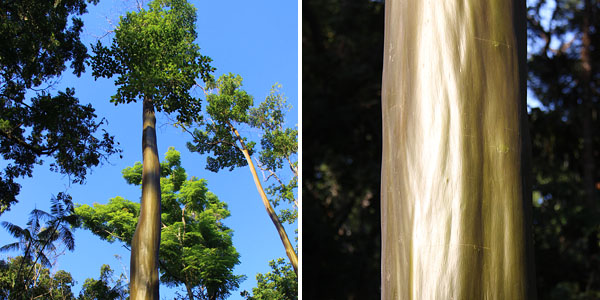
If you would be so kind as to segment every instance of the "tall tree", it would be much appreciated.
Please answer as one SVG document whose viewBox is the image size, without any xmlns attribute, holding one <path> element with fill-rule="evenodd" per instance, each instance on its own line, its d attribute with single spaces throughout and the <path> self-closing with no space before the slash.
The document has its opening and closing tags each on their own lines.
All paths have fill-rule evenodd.
<svg viewBox="0 0 600 300">
<path fill-rule="evenodd" d="M 253 98 L 242 89 L 242 76 L 231 74 L 223 75 L 216 82 L 208 84 L 207 89 L 217 91 L 207 95 L 207 119 L 196 123 L 197 128 L 192 132 L 187 129 L 185 124 L 178 123 L 192 134 L 193 141 L 188 143 L 189 150 L 200 154 L 209 153 L 214 155 L 207 157 L 207 169 L 216 172 L 224 168 L 232 169 L 248 165 L 258 192 L 270 218 L 276 228 L 289 259 L 296 273 L 298 269 L 298 261 L 296 252 L 290 241 L 280 219 L 273 207 L 282 199 L 297 207 L 297 203 L 293 192 L 297 185 L 297 162 L 293 161 L 297 151 L 297 130 L 283 127 L 284 123 L 285 104 L 284 99 L 273 90 L 266 100 L 256 108 L 252 108 Z M 263 130 L 262 135 L 259 167 L 277 178 L 278 183 L 270 187 L 268 191 L 271 195 L 275 195 L 272 205 L 263 188 L 251 156 L 254 150 L 255 142 L 248 142 L 248 138 L 240 135 L 238 127 L 248 125 Z M 283 168 L 284 160 L 293 173 L 292 179 L 286 184 L 282 182 L 276 174 L 277 170 Z M 293 211 L 284 211 L 282 216 L 287 220 L 293 222 L 297 216 Z"/>
<path fill-rule="evenodd" d="M 66 69 L 69 61 L 74 74 L 80 76 L 84 70 L 87 50 L 80 40 L 83 23 L 78 16 L 85 14 L 87 6 L 85 0 L 59 1 L 55 2 L 47 1 L 23 0 L 25 1 L 1 1 L 0 6 L 0 42 L 3 45 L 0 50 L 0 153 L 5 161 L 4 171 L 0 173 L 0 214 L 9 209 L 11 205 L 17 202 L 16 196 L 20 193 L 20 186 L 14 179 L 26 176 L 31 177 L 34 165 L 43 163 L 43 159 L 51 159 L 50 169 L 68 175 L 73 183 L 83 183 L 89 168 L 97 165 L 111 154 L 118 153 L 113 138 L 105 130 L 100 138 L 95 136 L 105 121 L 98 120 L 91 105 L 81 105 L 75 95 L 75 90 L 68 88 L 53 96 L 48 89 L 55 84 Z M 97 3 L 97 0 L 87 1 Z"/>
<path fill-rule="evenodd" d="M 161 281 L 172 286 L 184 286 L 188 299 L 207 299 L 212 300 L 223 299 L 238 287 L 244 276 L 233 275 L 233 267 L 239 263 L 239 255 L 232 243 L 232 230 L 223 224 L 223 220 L 230 215 L 226 204 L 222 202 L 212 193 L 208 191 L 206 181 L 193 177 L 188 179 L 185 171 L 180 162 L 180 153 L 172 148 L 165 154 L 165 161 L 161 164 L 162 216 L 161 228 L 162 232 L 159 259 L 160 265 Z M 119 196 L 110 200 L 108 204 L 96 204 L 92 207 L 83 205 L 76 208 L 76 213 L 80 215 L 83 221 L 82 225 L 109 242 L 118 240 L 130 246 L 138 218 L 139 204 L 124 199 Z M 124 177 L 129 184 L 142 185 L 142 164 L 138 163 L 123 170 Z"/>
<path fill-rule="evenodd" d="M 100 42 L 92 48 L 95 54 L 92 65 L 95 77 L 110 77 L 119 75 L 115 83 L 118 87 L 117 93 L 110 100 L 116 104 L 135 102 L 140 99 L 143 103 L 143 132 L 142 137 L 143 165 L 141 211 L 132 243 L 130 287 L 132 299 L 158 299 L 159 295 L 158 261 L 160 240 L 160 175 L 155 124 L 155 109 L 159 111 L 163 110 L 167 113 L 177 113 L 177 121 L 189 122 L 198 115 L 200 108 L 188 92 L 195 84 L 196 78 L 201 77 L 206 80 L 213 69 L 209 66 L 210 58 L 200 55 L 199 48 L 194 42 L 197 36 L 195 29 L 196 9 L 185 0 L 156 0 L 150 3 L 147 10 L 142 8 L 139 12 L 131 12 L 121 19 L 110 48 L 103 46 Z"/>
<path fill-rule="evenodd" d="M 600 267 L 600 222 L 597 216 L 600 212 L 599 197 L 600 168 L 597 167 L 600 160 L 600 140 L 595 132 L 600 126 L 598 119 L 600 87 L 598 73 L 600 58 L 596 50 L 600 47 L 600 35 L 593 25 L 599 22 L 600 4 L 596 1 L 575 0 L 571 1 L 528 1 L 528 33 L 530 53 L 528 61 L 529 88 L 537 100 L 536 106 L 531 109 L 530 116 L 533 145 L 534 197 L 534 211 L 537 282 L 541 299 L 580 299 L 600 297 L 600 279 L 597 272 Z"/>
<path fill-rule="evenodd" d="M 536 295 L 530 226 L 531 194 L 528 179 L 528 133 L 526 107 L 526 21 L 524 1 L 472 1 L 441 4 L 416 1 L 386 1 L 383 86 L 382 91 L 383 138 L 382 179 L 382 299 L 534 299 Z"/>
</svg>

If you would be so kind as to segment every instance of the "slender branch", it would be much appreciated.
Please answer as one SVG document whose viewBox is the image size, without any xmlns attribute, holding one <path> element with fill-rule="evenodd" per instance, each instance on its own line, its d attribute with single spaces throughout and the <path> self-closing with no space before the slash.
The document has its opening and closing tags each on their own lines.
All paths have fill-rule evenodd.
<svg viewBox="0 0 600 300">
<path fill-rule="evenodd" d="M 196 82 L 195 86 L 199 87 L 203 92 L 205 96 L 208 96 L 209 95 L 209 91 L 202 86 L 197 83 Z"/>
<path fill-rule="evenodd" d="M 532 27 L 545 42 L 543 54 L 544 53 L 545 56 L 547 52 L 550 47 L 551 40 L 551 36 L 549 32 L 545 31 L 545 30 L 541 25 L 538 20 L 537 20 L 528 14 L 527 19 L 532 26 Z"/>
<path fill-rule="evenodd" d="M 52 290 L 49 291 L 43 294 L 37 296 L 31 299 L 37 299 L 43 296 L 50 294 L 52 291 Z"/>
<path fill-rule="evenodd" d="M 278 181 L 281 187 L 285 188 L 286 186 L 278 176 L 277 174 L 270 169 L 266 168 L 255 158 L 256 163 L 257 162 L 256 166 L 260 169 L 263 174 L 263 177 L 265 182 L 269 180 L 272 176 Z M 293 201 L 295 206 L 298 207 L 298 204 L 296 198 L 292 198 Z M 264 173 L 266 171 L 267 171 L 271 174 L 265 178 Z M 291 170 L 294 171 L 294 169 Z M 289 162 L 289 157 L 288 160 Z M 296 176 L 297 178 L 297 173 Z"/>
<path fill-rule="evenodd" d="M 291 161 L 289 157 L 290 156 L 287 156 L 285 157 L 289 164 L 290 168 L 295 175 L 297 178 L 298 176 L 298 172 L 297 167 L 294 167 L 294 165 Z"/>
<path fill-rule="evenodd" d="M 239 148 L 236 144 L 232 143 L 222 140 L 218 140 L 214 142 L 205 142 L 206 144 L 213 145 L 224 144 L 232 146 L 234 146 L 239 149 Z M 186 126 L 178 122 L 177 122 L 172 125 L 178 126 L 193 137 L 194 135 Z M 213 128 L 216 132 L 216 125 L 212 119 L 211 121 L 213 125 Z M 197 140 L 194 141 L 198 142 Z"/>
<path fill-rule="evenodd" d="M 270 169 L 263 167 L 265 166 L 261 164 L 259 160 L 255 158 L 256 164 L 257 167 L 262 171 L 264 180 L 265 182 L 269 180 L 272 176 L 278 181 L 281 186 L 285 186 L 276 173 L 274 172 Z M 264 172 L 267 171 L 271 174 L 265 178 Z"/>
</svg>

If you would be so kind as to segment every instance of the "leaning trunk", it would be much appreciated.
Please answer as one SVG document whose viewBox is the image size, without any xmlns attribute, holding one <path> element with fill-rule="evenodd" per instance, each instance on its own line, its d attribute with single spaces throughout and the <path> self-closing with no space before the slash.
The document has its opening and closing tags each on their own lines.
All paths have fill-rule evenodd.
<svg viewBox="0 0 600 300">
<path fill-rule="evenodd" d="M 160 168 L 157 149 L 154 108 L 151 99 L 146 98 L 143 102 L 143 135 L 142 139 L 143 157 L 142 190 L 140 213 L 138 222 L 132 242 L 130 268 L 130 295 L 132 300 L 159 300 L 158 258 L 160 239 L 160 217 L 161 209 L 160 204 L 161 200 L 160 187 Z"/>
<path fill-rule="evenodd" d="M 526 52 L 525 2 L 514 0 L 423 1 L 419 0 L 386 0 L 384 65 L 382 99 L 383 124 L 382 191 L 382 299 L 535 299 L 530 221 L 531 199 L 528 176 L 529 151 L 526 106 Z"/>
<path fill-rule="evenodd" d="M 298 273 L 298 261 L 297 256 L 284 228 L 270 203 L 263 189 L 248 151 L 244 149 L 242 151 L 249 165 L 250 170 L 252 174 L 255 184 L 260 195 L 263 203 L 266 209 L 268 214 L 276 228 L 283 244 L 287 255 L 293 267 L 296 274 Z"/>
<path fill-rule="evenodd" d="M 283 244 L 287 255 L 293 267 L 296 274 L 298 274 L 298 262 L 297 255 L 289 239 L 285 230 L 269 201 L 260 182 L 258 175 L 249 153 L 245 145 L 243 140 L 240 136 L 237 130 L 230 124 L 229 125 L 232 131 L 236 136 L 238 140 L 241 144 L 241 150 L 248 164 L 256 186 L 262 201 L 266 209 L 268 214 L 276 228 Z"/>
</svg>

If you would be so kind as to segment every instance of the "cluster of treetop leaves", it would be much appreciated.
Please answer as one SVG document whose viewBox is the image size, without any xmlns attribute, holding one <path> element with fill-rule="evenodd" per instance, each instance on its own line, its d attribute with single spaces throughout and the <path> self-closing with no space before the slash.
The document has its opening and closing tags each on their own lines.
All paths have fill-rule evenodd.
<svg viewBox="0 0 600 300">
<path fill-rule="evenodd" d="M 94 135 L 104 123 L 103 119 L 99 121 L 91 105 L 82 105 L 74 95 L 75 91 L 69 88 L 52 96 L 48 91 L 66 68 L 68 61 L 75 75 L 80 76 L 85 69 L 87 50 L 79 38 L 83 23 L 77 16 L 86 12 L 85 0 L 61 1 L 57 2 L 47 1 L 24 0 L 22 1 L 3 1 L 0 5 L 0 43 L 4 46 L 0 47 L 0 153 L 7 164 L 0 176 L 0 215 L 11 207 L 20 191 L 20 186 L 14 179 L 26 176 L 31 178 L 34 165 L 43 163 L 42 158 L 47 157 L 51 159 L 51 170 L 68 175 L 72 182 L 83 183 L 89 168 L 97 165 L 110 155 L 120 152 L 115 146 L 114 138 L 104 131 L 100 138 Z M 30 98 L 26 97 L 28 92 L 35 95 Z M 68 27 L 69 16 L 73 16 Z"/>
<path fill-rule="evenodd" d="M 161 166 L 161 216 L 162 226 L 159 258 L 160 264 L 160 281 L 171 286 L 183 285 L 193 290 L 195 295 L 207 296 L 211 299 L 221 299 L 228 295 L 246 277 L 233 274 L 233 267 L 239 263 L 239 255 L 232 243 L 232 231 L 221 221 L 230 215 L 227 205 L 209 191 L 205 180 L 192 177 L 188 179 L 180 160 L 180 153 L 171 147 L 167 152 Z M 101 238 L 110 242 L 119 241 L 129 246 L 138 221 L 139 204 L 120 197 L 116 197 L 109 200 L 108 204 L 80 205 L 75 208 L 76 214 L 80 216 L 82 221 L 81 226 L 90 230 Z M 138 162 L 123 170 L 123 176 L 129 184 L 141 186 L 142 176 L 142 164 Z"/>
<path fill-rule="evenodd" d="M 91 60 L 93 76 L 109 78 L 118 75 L 115 84 L 118 88 L 117 93 L 110 100 L 116 104 L 135 102 L 139 99 L 150 99 L 158 112 L 163 110 L 167 113 L 176 113 L 178 122 L 188 123 L 200 117 L 200 102 L 189 94 L 189 90 L 196 84 L 196 79 L 200 77 L 206 82 L 213 80 L 210 73 L 215 70 L 210 64 L 211 59 L 200 54 L 198 45 L 193 43 L 197 36 L 195 29 L 196 9 L 185 0 L 155 0 L 148 4 L 149 8 L 136 12 L 131 12 L 121 19 L 111 46 L 106 48 L 99 40 L 92 48 L 94 55 Z"/>
</svg>

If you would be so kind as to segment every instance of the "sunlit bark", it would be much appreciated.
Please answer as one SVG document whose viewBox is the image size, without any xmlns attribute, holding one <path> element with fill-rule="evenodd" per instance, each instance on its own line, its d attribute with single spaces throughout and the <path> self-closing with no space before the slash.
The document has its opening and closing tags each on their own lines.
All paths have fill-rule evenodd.
<svg viewBox="0 0 600 300">
<path fill-rule="evenodd" d="M 249 153 L 243 140 L 236 129 L 230 124 L 230 128 L 236 136 L 241 145 L 240 151 L 242 152 L 247 162 L 257 189 L 262 201 L 269 216 L 277 230 L 288 257 L 293 267 L 296 274 L 298 274 L 298 259 L 295 251 L 282 224 L 269 201 L 265 193 Z"/>
<path fill-rule="evenodd" d="M 526 53 L 525 2 L 516 0 L 427 1 L 419 0 L 386 0 L 384 65 L 382 99 L 383 123 L 382 197 L 382 299 L 535 299 L 535 292 L 530 224 L 531 196 L 528 181 L 528 133 L 526 114 L 525 65 Z"/>
<path fill-rule="evenodd" d="M 157 147 L 155 126 L 156 122 L 154 108 L 151 99 L 146 98 L 143 102 L 143 135 L 142 139 L 143 157 L 142 186 L 142 195 L 139 219 L 132 242 L 130 268 L 130 300 L 159 300 L 159 294 L 158 259 L 160 239 L 160 215 L 161 211 L 160 204 L 161 199 L 160 186 L 160 168 Z"/>
</svg>

